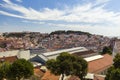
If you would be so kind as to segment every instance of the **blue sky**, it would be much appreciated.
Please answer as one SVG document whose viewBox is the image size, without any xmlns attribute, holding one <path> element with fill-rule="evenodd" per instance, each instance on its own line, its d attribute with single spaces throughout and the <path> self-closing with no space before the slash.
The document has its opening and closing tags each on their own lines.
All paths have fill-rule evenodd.
<svg viewBox="0 0 120 80">
<path fill-rule="evenodd" d="M 51 31 L 60 30 L 73 30 L 89 32 L 94 34 L 98 34 L 108 36 L 120 36 L 120 4 L 119 6 L 120 0 L 0 0 L 0 32 L 14 32 L 29 31 L 45 33 L 50 33 Z"/>
</svg>

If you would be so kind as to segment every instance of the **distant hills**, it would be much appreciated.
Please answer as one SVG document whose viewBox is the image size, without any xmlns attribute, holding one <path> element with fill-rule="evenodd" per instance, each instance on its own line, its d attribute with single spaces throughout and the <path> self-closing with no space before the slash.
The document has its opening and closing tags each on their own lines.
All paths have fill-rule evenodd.
<svg viewBox="0 0 120 80">
<path fill-rule="evenodd" d="M 50 33 L 50 35 L 57 34 L 71 34 L 84 35 L 93 35 L 87 32 L 77 31 L 67 30 L 69 31 L 62 30 L 58 30 L 60 31 L 55 31 Z"/>
<path fill-rule="evenodd" d="M 3 33 L 3 36 L 6 37 L 19 37 L 17 38 L 22 37 L 28 36 L 32 37 L 35 36 L 33 37 L 38 36 L 39 36 L 43 33 L 37 32 L 11 32 L 9 33 Z M 88 36 L 92 35 L 92 34 L 88 32 L 77 31 L 67 30 L 69 31 L 61 30 L 57 30 L 59 31 L 54 31 L 47 35 L 52 35 L 56 34 L 60 35 L 61 34 L 70 34 L 83 35 L 88 35 Z"/>
<path fill-rule="evenodd" d="M 6 37 L 19 37 L 17 38 L 21 37 L 30 36 L 32 37 L 33 36 L 40 36 L 42 34 L 39 32 L 11 32 L 9 33 L 3 33 L 3 36 Z"/>
<path fill-rule="evenodd" d="M 97 35 L 89 33 L 90 32 L 77 31 L 67 30 L 69 31 L 61 30 L 57 30 L 59 31 L 55 31 L 48 34 L 48 33 L 32 32 L 18 32 L 2 33 L 2 34 L 4 38 L 1 37 L 1 39 L 4 39 L 0 42 L 3 43 L 2 41 L 4 41 L 7 46 L 8 44 L 8 46 L 4 48 L 5 50 L 8 49 L 8 50 L 11 49 L 19 49 L 23 48 L 25 49 L 34 48 L 43 47 L 49 51 L 52 51 L 61 49 L 65 49 L 74 47 L 78 47 L 83 46 L 89 49 L 91 49 L 95 51 L 101 51 L 104 46 L 110 46 L 112 41 L 114 41 L 111 38 L 102 36 L 101 35 Z M 3 47 L 2 49 L 1 47 L 2 50 L 0 51 L 3 51 Z M 14 47 L 16 48 L 13 48 Z"/>
</svg>

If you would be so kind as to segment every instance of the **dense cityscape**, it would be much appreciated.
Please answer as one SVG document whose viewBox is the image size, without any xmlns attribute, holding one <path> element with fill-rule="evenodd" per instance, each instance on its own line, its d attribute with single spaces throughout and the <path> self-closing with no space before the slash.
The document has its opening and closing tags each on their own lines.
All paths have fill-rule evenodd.
<svg viewBox="0 0 120 80">
<path fill-rule="evenodd" d="M 87 48 L 90 49 L 94 50 L 96 52 L 100 52 L 103 48 L 105 46 L 110 46 L 112 47 L 114 42 L 116 38 L 113 38 L 105 37 L 101 35 L 95 35 L 89 34 L 89 35 L 82 32 L 79 32 L 84 34 L 82 34 L 74 33 L 74 31 L 67 34 L 67 30 L 66 33 L 62 33 L 65 31 L 55 31 L 57 32 L 52 32 L 52 34 L 50 34 L 44 33 L 44 34 L 37 32 L 23 32 L 5 33 L 1 34 L 0 39 L 0 44 L 1 46 L 0 51 L 5 51 L 9 50 L 22 49 L 39 48 L 43 48 L 47 51 L 53 51 L 57 50 L 70 48 L 74 47 L 78 47 L 82 46 Z M 2 47 L 3 44 L 3 49 Z M 59 33 L 61 34 L 58 34 Z"/>
<path fill-rule="evenodd" d="M 120 22 L 120 0 L 0 0 L 0 80 L 120 80 Z"/>
<path fill-rule="evenodd" d="M 49 78 L 53 80 L 57 80 L 63 77 L 61 76 L 56 76 L 50 73 L 49 69 L 48 71 L 45 65 L 47 60 L 49 61 L 49 59 L 54 59 L 61 53 L 67 52 L 75 56 L 80 56 L 85 59 L 88 63 L 88 69 L 89 75 L 88 73 L 85 79 L 86 80 L 103 80 L 105 79 L 105 75 L 109 66 L 111 66 L 113 62 L 113 55 L 115 58 L 115 53 L 119 53 L 120 51 L 120 40 L 116 37 L 110 38 L 105 36 L 92 34 L 86 32 L 76 31 L 64 31 L 58 30 L 60 31 L 56 31 L 49 33 L 51 34 L 46 33 L 32 32 L 15 32 L 5 33 L 1 33 L 0 38 L 0 57 L 1 62 L 6 61 L 11 62 L 9 63 L 14 63 L 14 61 L 16 61 L 20 59 L 24 59 L 29 60 L 32 64 L 34 68 L 34 76 L 28 79 L 33 80 L 35 79 L 40 80 L 47 80 L 47 78 Z M 67 77 L 63 80 L 79 80 L 79 77 L 73 76 L 69 77 L 65 76 Z M 110 51 L 107 50 L 109 49 L 104 50 L 106 47 L 110 49 Z M 92 75 L 96 77 L 95 78 L 91 77 Z M 112 52 L 112 56 L 107 54 L 111 54 Z M 100 64 L 96 64 L 99 63 L 100 61 Z"/>
</svg>

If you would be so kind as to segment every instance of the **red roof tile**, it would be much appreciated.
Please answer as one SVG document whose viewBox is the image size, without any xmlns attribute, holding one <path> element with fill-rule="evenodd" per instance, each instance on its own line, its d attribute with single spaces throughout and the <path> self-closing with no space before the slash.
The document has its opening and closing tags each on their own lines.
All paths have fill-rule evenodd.
<svg viewBox="0 0 120 80">
<path fill-rule="evenodd" d="M 44 72 L 41 71 L 39 67 L 38 68 L 34 68 L 34 75 L 36 75 L 36 76 L 41 78 L 42 76 L 43 78 Z"/>
<path fill-rule="evenodd" d="M 12 63 L 18 59 L 17 56 L 11 56 L 9 57 L 0 57 L 0 61 L 6 61 Z"/>
<path fill-rule="evenodd" d="M 88 72 L 91 73 L 98 73 L 106 69 L 112 65 L 113 64 L 113 60 L 112 56 L 111 56 L 107 54 L 104 54 L 106 55 L 102 55 L 105 57 L 92 61 L 88 62 Z"/>
<path fill-rule="evenodd" d="M 57 76 L 53 74 L 49 71 L 46 71 L 45 75 L 43 76 L 41 80 L 59 80 L 59 77 L 61 76 Z"/>
</svg>

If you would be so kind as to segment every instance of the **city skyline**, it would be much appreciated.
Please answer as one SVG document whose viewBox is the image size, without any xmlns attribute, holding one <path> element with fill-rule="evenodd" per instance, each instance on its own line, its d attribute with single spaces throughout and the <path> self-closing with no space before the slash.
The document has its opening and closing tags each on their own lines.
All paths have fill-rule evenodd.
<svg viewBox="0 0 120 80">
<path fill-rule="evenodd" d="M 119 33 L 120 25 L 120 11 L 119 6 L 120 0 L 77 0 L 69 0 L 69 3 L 68 0 L 35 0 L 1 0 L 0 3 L 0 32 L 15 32 L 28 31 L 45 33 L 49 33 L 53 31 L 60 30 L 74 30 L 88 32 L 94 34 L 98 34 L 106 36 L 120 36 L 120 31 Z"/>
</svg>

